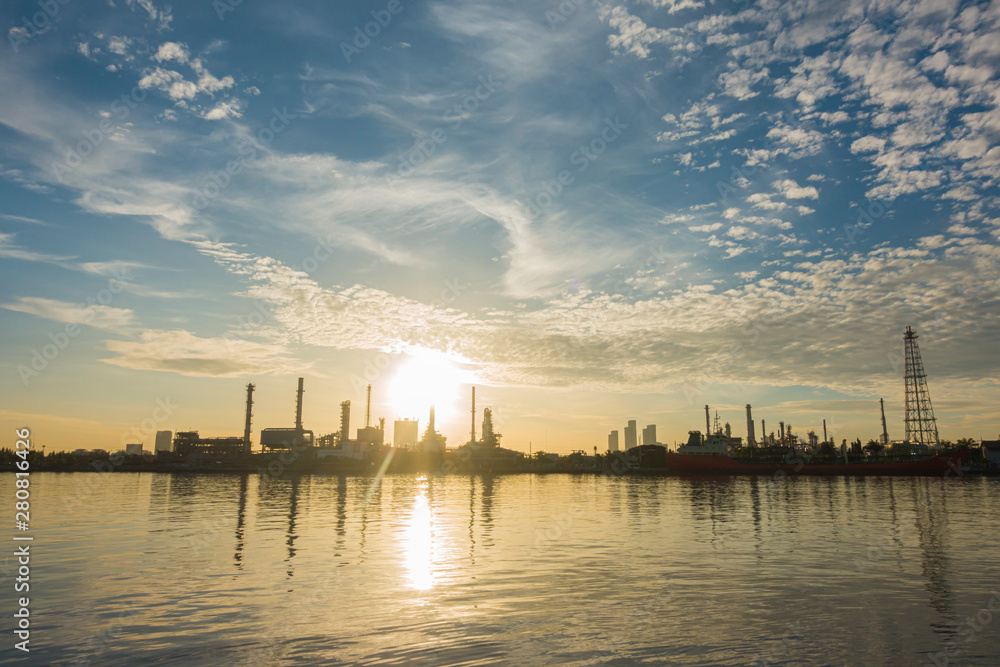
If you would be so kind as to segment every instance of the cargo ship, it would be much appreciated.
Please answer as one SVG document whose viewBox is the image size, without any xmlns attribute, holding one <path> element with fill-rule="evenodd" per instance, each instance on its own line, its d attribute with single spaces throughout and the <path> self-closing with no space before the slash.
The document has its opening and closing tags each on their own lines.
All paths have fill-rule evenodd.
<svg viewBox="0 0 1000 667">
<path fill-rule="evenodd" d="M 677 452 L 665 454 L 665 467 L 660 470 L 667 474 L 735 474 L 758 475 L 886 475 L 909 476 L 957 476 L 962 474 L 962 466 L 971 455 L 971 450 L 965 449 L 933 455 L 908 454 L 904 456 L 859 458 L 850 456 L 845 447 L 824 452 L 815 452 L 793 447 L 777 447 L 753 449 L 735 448 L 728 437 L 718 432 L 703 439 L 699 431 L 690 431 L 688 443 L 679 447 Z"/>
</svg>

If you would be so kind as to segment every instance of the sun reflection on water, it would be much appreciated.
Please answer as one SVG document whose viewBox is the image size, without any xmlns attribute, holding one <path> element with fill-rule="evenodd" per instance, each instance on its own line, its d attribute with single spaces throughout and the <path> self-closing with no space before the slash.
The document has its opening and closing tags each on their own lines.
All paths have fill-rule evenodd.
<svg viewBox="0 0 1000 667">
<path fill-rule="evenodd" d="M 433 547 L 432 538 L 432 517 L 425 489 L 421 487 L 420 494 L 415 498 L 413 510 L 406 531 L 405 552 L 406 562 L 411 586 L 419 590 L 428 590 L 434 586 L 434 578 L 432 572 Z"/>
</svg>

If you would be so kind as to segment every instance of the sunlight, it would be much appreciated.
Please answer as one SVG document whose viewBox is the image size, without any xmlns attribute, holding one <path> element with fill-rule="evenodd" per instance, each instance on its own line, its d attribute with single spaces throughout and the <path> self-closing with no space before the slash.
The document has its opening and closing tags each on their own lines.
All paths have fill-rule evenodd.
<svg viewBox="0 0 1000 667">
<path fill-rule="evenodd" d="M 472 382 L 471 374 L 457 366 L 447 354 L 423 349 L 407 352 L 407 358 L 400 365 L 390 382 L 388 399 L 397 417 L 415 418 L 420 420 L 422 434 L 427 422 L 430 405 L 434 405 L 439 425 L 457 414 L 462 386 Z"/>
<path fill-rule="evenodd" d="M 433 554 L 432 533 L 432 518 L 427 498 L 422 489 L 421 494 L 416 497 L 413 511 L 406 531 L 405 556 L 411 585 L 418 590 L 428 590 L 434 585 L 434 578 L 431 570 Z"/>
</svg>

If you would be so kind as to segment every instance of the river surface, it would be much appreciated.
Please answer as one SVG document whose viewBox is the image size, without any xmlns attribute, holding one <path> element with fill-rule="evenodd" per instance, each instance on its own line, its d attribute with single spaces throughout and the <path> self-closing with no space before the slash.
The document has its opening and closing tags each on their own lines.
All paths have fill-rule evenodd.
<svg viewBox="0 0 1000 667">
<path fill-rule="evenodd" d="M 231 475 L 36 473 L 31 474 L 31 654 L 13 650 L 13 547 L 2 553 L 3 664 L 110 665 L 286 665 L 351 664 L 427 665 L 662 664 L 693 665 L 808 664 L 997 665 L 1000 661 L 1000 480 L 980 478 L 635 478 L 589 475 L 436 476 L 392 475 L 383 478 L 306 476 L 289 479 Z M 2 474 L 0 495 L 14 504 L 13 474 Z"/>
</svg>

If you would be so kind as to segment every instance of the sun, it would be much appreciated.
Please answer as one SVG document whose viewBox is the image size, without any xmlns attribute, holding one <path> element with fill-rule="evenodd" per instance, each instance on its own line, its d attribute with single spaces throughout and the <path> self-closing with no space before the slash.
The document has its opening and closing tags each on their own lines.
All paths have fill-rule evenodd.
<svg viewBox="0 0 1000 667">
<path fill-rule="evenodd" d="M 398 363 L 398 368 L 391 378 L 389 386 L 389 401 L 398 418 L 415 418 L 421 421 L 421 434 L 427 422 L 430 407 L 435 405 L 436 419 L 439 425 L 457 415 L 464 385 L 474 382 L 471 372 L 463 369 L 445 353 L 421 348 L 408 351 Z"/>
</svg>

